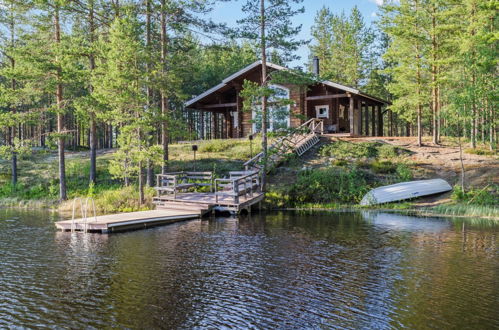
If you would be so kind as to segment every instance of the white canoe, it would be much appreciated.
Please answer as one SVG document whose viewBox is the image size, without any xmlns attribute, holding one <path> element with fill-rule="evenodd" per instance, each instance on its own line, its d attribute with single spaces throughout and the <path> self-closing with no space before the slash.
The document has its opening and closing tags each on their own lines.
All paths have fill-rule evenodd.
<svg viewBox="0 0 499 330">
<path fill-rule="evenodd" d="M 444 179 L 433 179 L 431 180 L 424 180 L 405 182 L 376 188 L 367 193 L 360 202 L 360 205 L 372 205 L 403 200 L 445 192 L 452 190 L 452 188 Z"/>
</svg>

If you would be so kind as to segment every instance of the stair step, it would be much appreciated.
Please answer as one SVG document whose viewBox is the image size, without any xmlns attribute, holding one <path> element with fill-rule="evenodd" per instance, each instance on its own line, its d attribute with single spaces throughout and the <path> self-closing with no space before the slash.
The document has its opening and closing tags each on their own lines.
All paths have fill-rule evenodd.
<svg viewBox="0 0 499 330">
<path fill-rule="evenodd" d="M 174 202 L 166 201 L 158 202 L 160 201 L 155 201 L 156 207 L 156 209 L 167 209 L 180 210 L 195 211 L 199 212 L 200 215 L 203 215 L 211 210 L 211 205 L 207 205 L 192 203 L 188 203 Z"/>
</svg>

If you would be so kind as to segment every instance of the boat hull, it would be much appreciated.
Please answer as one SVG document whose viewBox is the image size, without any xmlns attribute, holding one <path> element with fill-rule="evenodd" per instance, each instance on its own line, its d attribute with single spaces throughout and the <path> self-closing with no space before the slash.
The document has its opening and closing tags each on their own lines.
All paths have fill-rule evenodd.
<svg viewBox="0 0 499 330">
<path fill-rule="evenodd" d="M 375 188 L 366 194 L 360 203 L 360 205 L 373 205 L 404 200 L 446 192 L 452 190 L 452 188 L 444 179 L 432 179 L 430 180 L 423 180 L 406 182 Z"/>
</svg>

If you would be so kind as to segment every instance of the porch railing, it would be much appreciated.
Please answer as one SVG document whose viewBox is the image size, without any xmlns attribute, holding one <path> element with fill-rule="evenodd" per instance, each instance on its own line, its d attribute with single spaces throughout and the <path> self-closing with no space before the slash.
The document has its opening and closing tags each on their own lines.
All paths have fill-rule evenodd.
<svg viewBox="0 0 499 330">
<path fill-rule="evenodd" d="M 155 188 L 156 189 L 158 199 L 163 194 L 172 194 L 175 199 L 177 193 L 199 187 L 209 187 L 210 192 L 213 192 L 214 182 L 214 177 L 212 172 L 192 172 L 182 171 L 180 172 L 175 172 L 163 174 L 157 174 L 157 184 Z"/>
<path fill-rule="evenodd" d="M 239 204 L 240 198 L 244 196 L 245 198 L 252 197 L 261 190 L 260 181 L 260 175 L 258 171 L 236 171 L 232 172 L 229 172 L 230 178 L 223 178 L 215 179 L 215 200 L 218 204 L 220 198 L 229 197 L 234 204 Z"/>
</svg>

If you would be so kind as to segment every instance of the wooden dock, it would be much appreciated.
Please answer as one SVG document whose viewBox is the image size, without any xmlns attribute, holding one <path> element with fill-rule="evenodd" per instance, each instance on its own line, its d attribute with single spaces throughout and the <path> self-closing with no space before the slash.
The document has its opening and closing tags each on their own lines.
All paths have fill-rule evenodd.
<svg viewBox="0 0 499 330">
<path fill-rule="evenodd" d="M 196 210 L 162 209 L 154 210 L 107 215 L 69 220 L 60 221 L 55 223 L 56 227 L 60 230 L 65 231 L 82 231 L 106 233 L 119 231 L 145 228 L 193 219 L 197 219 L 201 217 L 200 212 Z"/>
<path fill-rule="evenodd" d="M 250 212 L 251 206 L 262 201 L 264 197 L 264 193 L 254 193 L 252 197 L 248 196 L 240 196 L 237 203 L 229 196 L 218 196 L 213 193 L 182 193 L 178 194 L 174 197 L 171 195 L 165 195 L 155 198 L 156 210 L 135 212 L 98 216 L 88 216 L 84 218 L 73 219 L 56 222 L 55 224 L 58 229 L 62 231 L 109 233 L 121 231 L 141 229 L 188 220 L 199 219 L 215 210 L 222 211 L 228 211 L 232 213 L 238 213 L 242 211 Z"/>
</svg>

